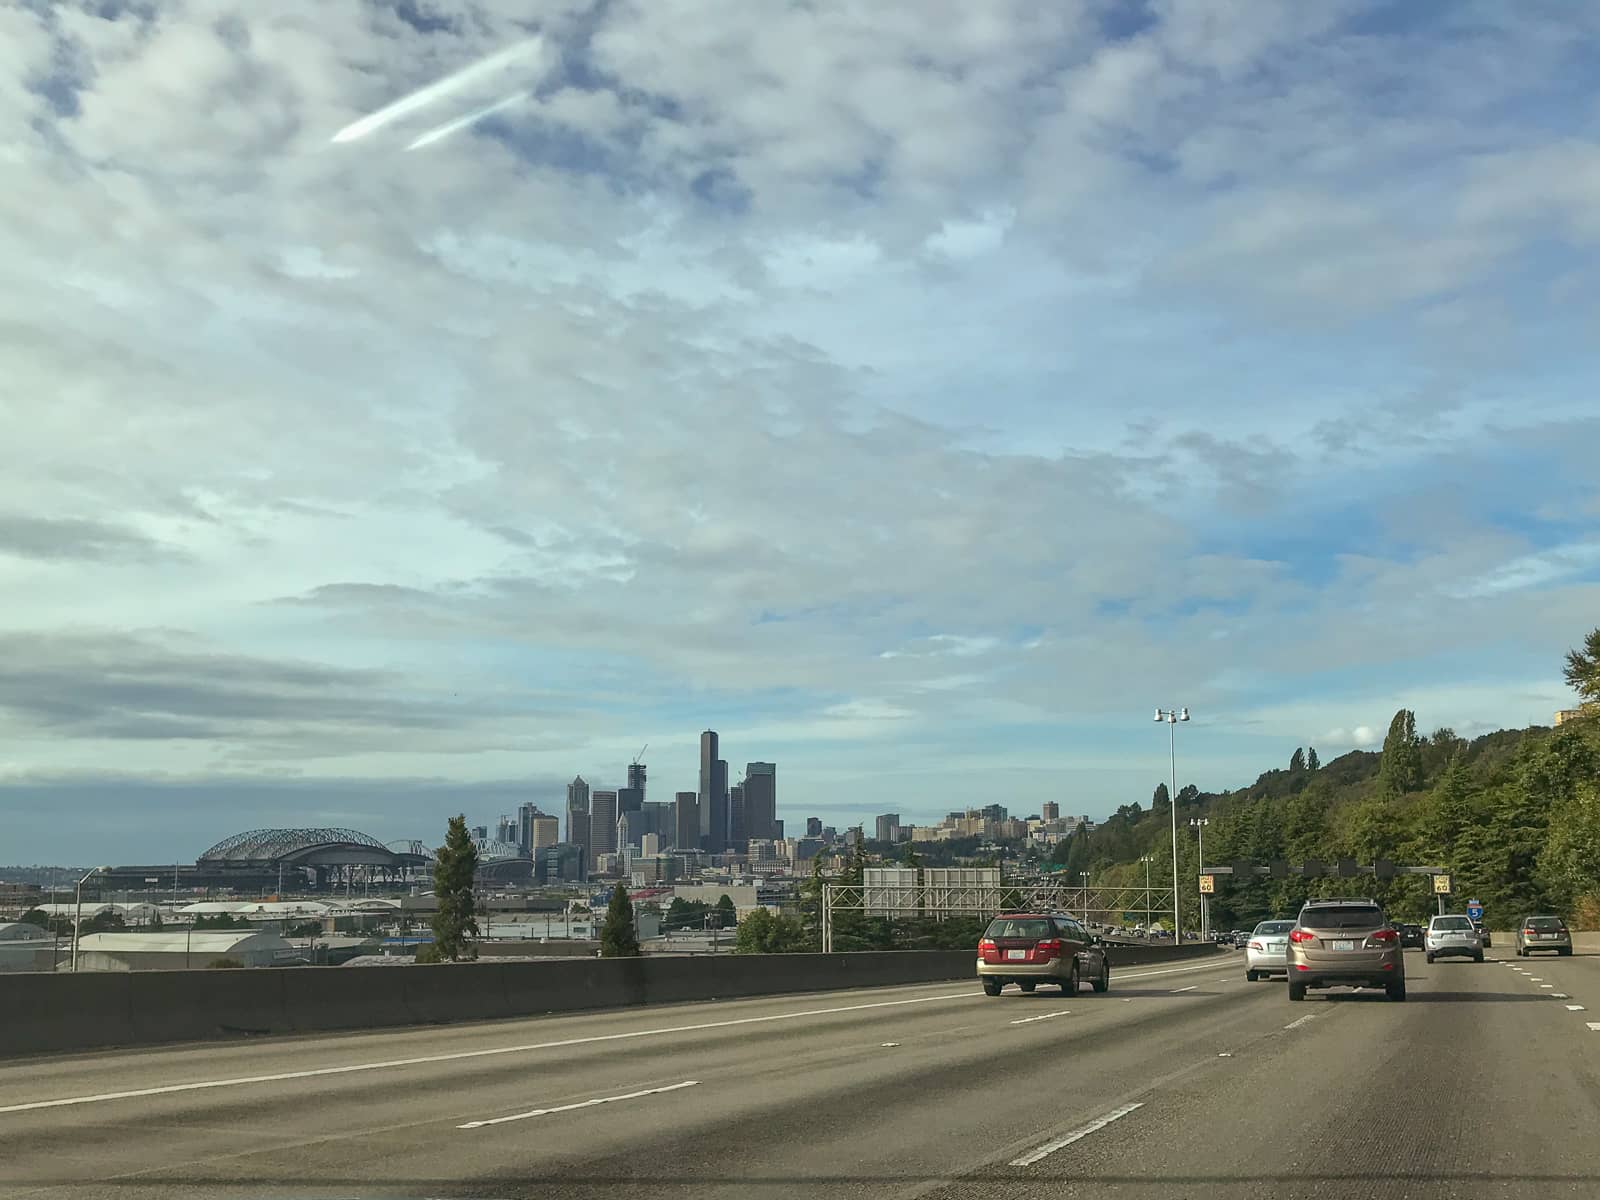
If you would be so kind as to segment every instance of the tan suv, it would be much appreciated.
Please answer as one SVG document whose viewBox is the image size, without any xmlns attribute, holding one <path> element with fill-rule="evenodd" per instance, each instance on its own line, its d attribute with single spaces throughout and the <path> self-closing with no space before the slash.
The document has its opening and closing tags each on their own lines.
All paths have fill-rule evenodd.
<svg viewBox="0 0 1600 1200">
<path fill-rule="evenodd" d="M 1069 915 L 1048 913 L 1003 913 L 994 918 L 979 941 L 976 968 L 986 994 L 997 997 L 1007 983 L 1017 983 L 1023 992 L 1032 993 L 1039 982 L 1056 985 L 1065 996 L 1077 995 L 1080 981 L 1090 983 L 1096 992 L 1105 992 L 1110 985 L 1109 961 L 1104 944 Z"/>
<path fill-rule="evenodd" d="M 1287 957 L 1289 1000 L 1304 1001 L 1307 989 L 1344 986 L 1383 988 L 1390 1000 L 1403 1001 L 1406 995 L 1403 951 L 1398 934 L 1375 899 L 1320 899 L 1307 901 L 1288 936 Z"/>
</svg>

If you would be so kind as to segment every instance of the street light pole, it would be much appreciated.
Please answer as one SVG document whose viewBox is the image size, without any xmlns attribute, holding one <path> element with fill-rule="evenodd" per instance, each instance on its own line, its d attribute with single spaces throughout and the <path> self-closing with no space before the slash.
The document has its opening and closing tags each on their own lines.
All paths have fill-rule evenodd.
<svg viewBox="0 0 1600 1200">
<path fill-rule="evenodd" d="M 1181 721 L 1186 722 L 1191 719 L 1185 707 L 1177 711 L 1157 709 L 1154 719 L 1158 722 L 1166 722 L 1169 727 L 1169 753 L 1171 765 L 1171 790 L 1169 794 L 1173 867 L 1173 903 L 1174 945 L 1181 945 L 1182 931 L 1181 926 L 1179 872 L 1176 809 L 1175 724 Z"/>
<path fill-rule="evenodd" d="M 1146 918 L 1144 926 L 1144 937 L 1149 938 L 1151 918 L 1151 894 L 1150 865 L 1153 861 L 1154 855 L 1145 855 L 1140 858 L 1145 866 L 1146 881 L 1145 896 L 1145 904 Z"/>
<path fill-rule="evenodd" d="M 108 869 L 104 867 L 97 867 L 86 873 L 77 883 L 71 954 L 71 970 L 75 973 L 78 969 L 79 930 L 81 925 L 82 893 L 83 884 L 96 875 Z"/>
<path fill-rule="evenodd" d="M 1203 830 L 1209 823 L 1209 818 L 1191 818 L 1190 825 L 1197 830 L 1199 845 L 1200 870 L 1205 871 L 1205 859 L 1203 845 Z M 1201 920 L 1201 940 L 1206 940 L 1209 935 L 1208 897 L 1203 892 L 1200 896 Z"/>
</svg>

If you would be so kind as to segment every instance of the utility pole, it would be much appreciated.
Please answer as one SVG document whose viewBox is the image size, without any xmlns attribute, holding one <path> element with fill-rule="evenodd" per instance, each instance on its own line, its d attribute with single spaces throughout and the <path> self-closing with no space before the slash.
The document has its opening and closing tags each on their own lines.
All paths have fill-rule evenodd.
<svg viewBox="0 0 1600 1200">
<path fill-rule="evenodd" d="M 1157 709 L 1154 719 L 1158 722 L 1166 722 L 1169 727 L 1169 753 L 1171 765 L 1171 789 L 1169 795 L 1173 865 L 1173 932 L 1175 945 L 1181 945 L 1182 933 L 1181 923 L 1178 845 L 1176 808 L 1175 723 L 1190 721 L 1188 710 L 1184 707 L 1178 711 Z"/>
</svg>

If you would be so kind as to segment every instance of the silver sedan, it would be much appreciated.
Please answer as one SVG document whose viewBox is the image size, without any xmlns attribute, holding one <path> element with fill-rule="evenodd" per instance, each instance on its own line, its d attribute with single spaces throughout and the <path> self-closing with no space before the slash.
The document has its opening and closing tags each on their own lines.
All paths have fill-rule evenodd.
<svg viewBox="0 0 1600 1200">
<path fill-rule="evenodd" d="M 1290 920 L 1270 920 L 1261 922 L 1249 936 L 1246 944 L 1247 958 L 1246 979 L 1252 982 L 1271 975 L 1287 975 L 1287 937 L 1297 922 Z"/>
</svg>

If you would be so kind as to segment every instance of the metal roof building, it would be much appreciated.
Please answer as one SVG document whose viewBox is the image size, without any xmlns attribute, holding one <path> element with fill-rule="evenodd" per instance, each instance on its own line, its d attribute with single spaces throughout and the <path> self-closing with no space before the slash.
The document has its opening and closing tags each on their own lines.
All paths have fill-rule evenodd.
<svg viewBox="0 0 1600 1200">
<path fill-rule="evenodd" d="M 177 969 L 206 966 L 217 959 L 232 958 L 250 967 L 289 965 L 303 960 L 303 951 L 276 934 L 246 930 L 224 930 L 220 931 L 93 934 L 79 938 L 79 969 L 115 971 Z"/>
</svg>

